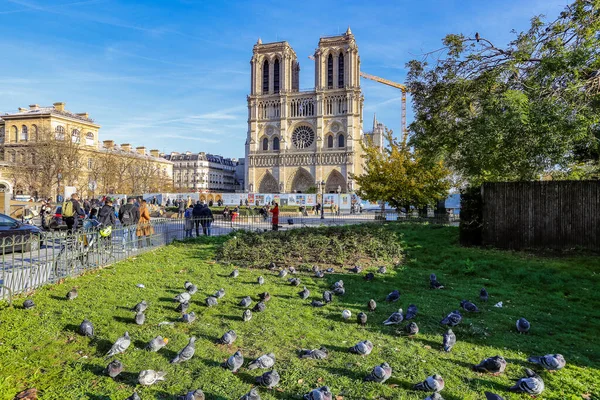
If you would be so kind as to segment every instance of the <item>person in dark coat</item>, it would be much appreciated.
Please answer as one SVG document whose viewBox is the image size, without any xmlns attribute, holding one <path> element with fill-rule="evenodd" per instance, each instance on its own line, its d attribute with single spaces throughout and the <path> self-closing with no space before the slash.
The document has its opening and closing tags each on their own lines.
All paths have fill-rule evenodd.
<svg viewBox="0 0 600 400">
<path fill-rule="evenodd" d="M 184 199 L 180 199 L 178 203 L 178 218 L 183 218 L 184 216 L 185 211 L 186 207 L 186 203 L 182 200 Z"/>
<path fill-rule="evenodd" d="M 201 210 L 201 219 L 200 219 L 203 230 L 204 235 L 210 236 L 211 234 L 211 225 L 214 220 L 214 218 L 212 212 L 208 206 L 204 206 Z"/>
<path fill-rule="evenodd" d="M 199 234 L 199 228 L 201 223 L 203 204 L 199 201 L 197 201 L 195 206 L 193 208 L 192 213 L 192 217 L 195 225 L 196 235 L 198 238 Z"/>
<path fill-rule="evenodd" d="M 102 227 L 110 226 L 114 227 L 116 223 L 116 217 L 112 206 L 113 204 L 111 200 L 107 199 L 102 207 L 98 213 L 98 220 Z"/>
</svg>

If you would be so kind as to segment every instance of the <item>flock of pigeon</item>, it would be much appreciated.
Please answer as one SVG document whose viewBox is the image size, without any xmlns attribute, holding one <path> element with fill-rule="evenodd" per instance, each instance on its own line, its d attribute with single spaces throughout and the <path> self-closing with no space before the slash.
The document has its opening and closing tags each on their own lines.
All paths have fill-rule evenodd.
<svg viewBox="0 0 600 400">
<path fill-rule="evenodd" d="M 269 353 L 261 356 L 247 364 L 246 368 L 250 370 L 261 369 L 268 371 L 256 378 L 256 385 L 272 390 L 279 384 L 280 376 L 274 368 L 276 361 L 275 354 Z M 507 389 L 512 392 L 524 393 L 535 396 L 541 394 L 544 389 L 544 383 L 541 377 L 531 369 L 527 368 L 524 376 Z M 418 323 L 410 320 L 415 319 L 418 313 L 417 305 L 410 304 L 405 314 L 401 308 L 389 316 L 382 324 L 387 325 L 396 325 L 406 321 L 411 321 L 403 328 L 410 337 L 419 333 Z M 176 311 L 181 313 L 181 322 L 192 323 L 196 318 L 196 314 L 188 310 L 192 296 L 198 292 L 198 287 L 189 281 L 184 284 L 184 291 L 173 298 L 177 304 Z M 435 374 L 415 384 L 412 389 L 432 393 L 424 400 L 443 400 L 440 393 L 445 387 L 444 379 L 439 374 Z M 457 340 L 451 328 L 460 324 L 463 318 L 460 310 L 456 310 L 449 313 L 440 323 L 449 327 L 443 335 L 442 348 L 447 352 L 451 351 Z M 505 371 L 508 362 L 501 356 L 497 355 L 485 359 L 471 368 L 477 372 L 498 375 Z M 527 360 L 531 363 L 536 364 L 551 372 L 562 369 L 566 363 L 562 354 L 549 354 L 544 356 L 532 356 Z M 252 319 L 252 312 L 262 312 L 266 310 L 266 304 L 272 297 L 267 291 L 258 295 L 260 300 L 252 309 L 248 308 L 252 302 L 251 296 L 244 297 L 239 304 L 244 310 L 242 317 L 244 322 Z M 369 375 L 364 377 L 364 381 L 384 383 L 392 376 L 392 369 L 388 363 L 383 363 L 374 367 Z M 333 295 L 341 296 L 345 294 L 344 282 L 340 280 L 332 285 L 331 289 L 324 292 L 321 300 L 313 300 L 311 306 L 320 307 L 333 301 Z M 166 379 L 166 371 L 142 370 L 137 378 L 140 385 L 149 386 Z M 131 339 L 127 331 L 123 336 L 116 340 L 106 355 L 106 359 L 122 354 L 131 346 Z M 192 336 L 186 346 L 172 359 L 171 363 L 184 363 L 194 357 L 196 337 Z M 238 350 L 221 366 L 236 374 L 243 366 L 245 361 L 242 353 Z M 304 395 L 304 400 L 331 400 L 334 396 L 326 385 Z M 315 349 L 300 349 L 299 354 L 300 358 L 327 359 L 330 353 L 326 347 Z M 364 340 L 349 348 L 349 352 L 363 356 L 369 355 L 373 349 L 373 343 L 368 340 Z M 145 300 L 133 307 L 135 324 L 143 325 L 148 304 Z M 125 368 L 118 359 L 113 359 L 106 367 L 105 373 L 112 378 L 117 377 Z M 148 343 L 145 350 L 157 352 L 168 344 L 168 339 L 158 335 Z M 230 346 L 237 340 L 237 333 L 231 330 L 222 335 L 215 343 Z M 225 296 L 225 289 L 221 289 L 204 300 L 207 307 L 217 306 L 220 299 Z M 92 322 L 86 319 L 79 326 L 80 334 L 94 338 L 94 328 Z M 206 397 L 200 388 L 189 392 L 180 398 L 186 400 L 201 400 Z M 464 313 L 476 313 L 480 310 L 474 303 L 464 300 L 459 304 Z M 530 329 L 530 324 L 524 317 L 515 322 L 518 333 L 527 333 Z M 256 387 L 243 396 L 239 400 L 260 400 L 260 395 Z M 435 274 L 430 274 L 430 285 L 431 289 L 444 289 Z M 387 295 L 385 302 L 397 302 L 401 295 L 397 289 Z M 278 276 L 285 277 L 289 274 L 295 275 L 297 271 L 292 267 L 280 269 Z M 305 285 L 298 295 L 304 301 L 309 298 L 310 292 Z M 367 314 L 361 311 L 357 316 L 357 322 L 364 326 L 367 320 Z M 65 295 L 68 300 L 73 300 L 78 297 L 78 289 L 74 288 Z M 333 269 L 322 271 L 316 266 L 312 268 L 316 277 L 323 277 L 325 272 L 333 272 Z M 485 392 L 486 400 L 502 400 L 501 395 Z M 378 305 L 372 298 L 367 305 L 367 311 L 374 311 Z M 300 278 L 292 277 L 287 280 L 292 286 L 300 286 Z M 486 288 L 481 288 L 480 299 L 485 302 L 489 297 Z M 28 299 L 23 304 L 24 308 L 35 307 L 33 301 Z M 345 319 L 351 318 L 351 312 L 345 309 L 341 315 Z M 230 278 L 237 278 L 240 270 L 236 269 L 230 274 Z M 140 400 L 138 393 L 134 393 L 127 399 Z M 368 280 L 374 279 L 374 273 L 367 273 L 364 278 Z M 360 273 L 362 268 L 355 266 L 350 272 Z M 260 285 L 264 284 L 264 279 L 261 275 L 256 282 Z M 272 262 L 268 268 L 274 271 L 277 267 Z M 377 271 L 381 274 L 386 272 L 385 266 Z"/>
</svg>

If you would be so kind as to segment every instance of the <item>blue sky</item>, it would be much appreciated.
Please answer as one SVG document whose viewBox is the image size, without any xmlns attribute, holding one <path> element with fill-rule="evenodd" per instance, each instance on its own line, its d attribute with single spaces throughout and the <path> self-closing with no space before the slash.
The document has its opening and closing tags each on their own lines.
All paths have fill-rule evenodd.
<svg viewBox="0 0 600 400">
<path fill-rule="evenodd" d="M 314 82 L 314 67 L 308 56 L 314 52 L 320 36 L 341 33 L 350 25 L 358 43 L 362 71 L 400 82 L 404 82 L 406 62 L 440 46 L 440 39 L 447 33 L 479 34 L 502 45 L 512 38 L 511 29 L 527 29 L 530 17 L 539 14 L 555 17 L 568 2 L 564 0 L 538 0 L 334 1 L 249 1 L 171 0 L 167 1 L 65 0 L 0 0 L 0 112 L 13 112 L 30 104 L 48 105 L 63 100 L 71 112 L 87 112 L 102 126 L 100 139 L 169 151 L 205 151 L 232 157 L 243 157 L 247 125 L 246 97 L 250 88 L 249 65 L 253 46 L 259 36 L 264 42 L 287 40 L 296 51 L 301 65 L 300 88 L 311 88 Z M 365 130 L 370 129 L 373 115 L 398 133 L 400 125 L 400 95 L 396 89 L 363 79 Z"/>
</svg>

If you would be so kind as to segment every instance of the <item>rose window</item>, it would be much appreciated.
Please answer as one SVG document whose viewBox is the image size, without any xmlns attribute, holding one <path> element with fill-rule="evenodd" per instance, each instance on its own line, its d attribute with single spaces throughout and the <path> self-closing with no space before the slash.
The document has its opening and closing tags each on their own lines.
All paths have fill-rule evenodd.
<svg viewBox="0 0 600 400">
<path fill-rule="evenodd" d="M 313 144 L 315 136 L 313 129 L 307 126 L 300 126 L 293 131 L 292 138 L 292 142 L 296 148 L 302 149 L 310 147 Z"/>
</svg>

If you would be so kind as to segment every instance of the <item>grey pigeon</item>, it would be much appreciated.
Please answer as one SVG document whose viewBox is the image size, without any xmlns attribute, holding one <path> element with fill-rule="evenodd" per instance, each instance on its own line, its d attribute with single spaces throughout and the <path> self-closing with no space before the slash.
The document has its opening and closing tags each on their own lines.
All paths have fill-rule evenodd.
<svg viewBox="0 0 600 400">
<path fill-rule="evenodd" d="M 357 321 L 361 326 L 365 326 L 367 321 L 367 315 L 363 312 L 359 312 L 357 315 Z"/>
<path fill-rule="evenodd" d="M 300 279 L 298 278 L 289 278 L 288 280 L 292 286 L 299 286 L 300 284 Z"/>
<path fill-rule="evenodd" d="M 239 275 L 239 271 L 238 269 L 234 269 L 230 274 L 229 277 L 233 278 L 237 278 Z"/>
<path fill-rule="evenodd" d="M 195 321 L 196 317 L 195 311 L 190 313 L 187 313 L 182 315 L 182 321 L 186 323 L 191 323 Z"/>
<path fill-rule="evenodd" d="M 135 391 L 132 395 L 125 399 L 126 400 L 141 400 L 141 399 L 137 393 Z"/>
<path fill-rule="evenodd" d="M 131 340 L 128 332 L 125 332 L 125 334 L 117 339 L 109 351 L 106 356 L 106 358 L 125 352 L 130 345 L 131 344 Z"/>
<path fill-rule="evenodd" d="M 371 299 L 368 303 L 367 308 L 368 306 L 368 310 L 372 312 L 375 311 L 376 307 L 376 303 L 374 299 Z"/>
<path fill-rule="evenodd" d="M 35 306 L 35 302 L 34 304 L 33 300 L 28 299 L 23 302 L 23 308 L 25 309 L 29 309 L 34 307 Z"/>
<path fill-rule="evenodd" d="M 413 387 L 414 390 L 419 390 L 433 392 L 438 392 L 443 390 L 445 384 L 443 378 L 439 375 L 435 374 L 435 375 L 427 377 L 424 381 L 416 384 Z"/>
<path fill-rule="evenodd" d="M 477 372 L 490 373 L 494 375 L 498 375 L 502 373 L 506 369 L 507 363 L 505 359 L 501 356 L 490 357 L 485 359 L 478 364 L 473 366 L 473 370 Z"/>
<path fill-rule="evenodd" d="M 232 330 L 230 330 L 227 332 L 219 339 L 217 341 L 218 344 L 230 345 L 234 343 L 237 338 L 237 334 Z"/>
<path fill-rule="evenodd" d="M 556 371 L 562 369 L 566 365 L 566 361 L 564 357 L 560 354 L 550 354 L 543 356 L 532 356 L 528 358 L 529 363 L 534 363 L 542 366 L 549 371 Z"/>
<path fill-rule="evenodd" d="M 194 295 L 198 290 L 197 286 L 193 284 L 191 284 L 186 288 L 187 292 L 191 295 Z"/>
<path fill-rule="evenodd" d="M 257 303 L 253 308 L 252 311 L 257 312 L 261 312 L 265 311 L 266 307 L 265 303 L 261 301 L 262 302 Z"/>
<path fill-rule="evenodd" d="M 362 271 L 362 267 L 358 266 L 354 266 L 354 267 L 350 269 L 350 272 L 356 273 L 360 273 Z"/>
<path fill-rule="evenodd" d="M 325 274 L 323 271 L 317 270 L 319 271 L 315 271 L 315 277 L 320 278 L 324 278 Z"/>
<path fill-rule="evenodd" d="M 209 307 L 217 306 L 218 302 L 217 298 L 213 296 L 210 296 L 205 299 L 205 304 Z"/>
<path fill-rule="evenodd" d="M 416 317 L 418 310 L 417 306 L 413 304 L 410 304 L 407 309 L 406 315 L 405 316 L 405 320 L 410 320 Z"/>
<path fill-rule="evenodd" d="M 364 276 L 364 280 L 368 281 L 372 281 L 373 280 L 375 276 L 374 273 L 370 272 L 368 273 Z"/>
<path fill-rule="evenodd" d="M 132 310 L 133 311 L 137 313 L 140 312 L 144 312 L 148 307 L 148 305 L 146 301 L 144 300 L 135 305 Z"/>
<path fill-rule="evenodd" d="M 291 274 L 296 274 L 297 272 L 295 268 L 293 267 L 289 267 L 288 269 Z"/>
<path fill-rule="evenodd" d="M 418 334 L 419 330 L 418 326 L 414 321 L 405 326 L 405 331 L 409 336 L 413 336 Z"/>
<path fill-rule="evenodd" d="M 481 301 L 487 302 L 489 298 L 489 295 L 485 287 L 480 290 L 480 297 L 479 295 Z"/>
<path fill-rule="evenodd" d="M 250 296 L 246 296 L 240 301 L 239 306 L 246 308 L 247 307 L 252 303 L 252 300 Z"/>
<path fill-rule="evenodd" d="M 385 266 L 381 266 L 378 270 L 377 272 L 381 274 L 385 274 L 387 271 L 387 270 Z"/>
<path fill-rule="evenodd" d="M 268 269 L 271 270 L 277 269 L 277 265 L 273 262 L 270 262 L 268 266 Z"/>
<path fill-rule="evenodd" d="M 436 275 L 432 273 L 430 276 L 430 285 L 431 289 L 443 289 L 444 287 L 437 279 Z"/>
<path fill-rule="evenodd" d="M 76 288 L 72 288 L 66 295 L 66 299 L 69 300 L 73 300 L 78 297 L 78 292 Z"/>
<path fill-rule="evenodd" d="M 333 273 L 335 271 L 333 267 L 331 267 L 327 269 L 324 271 L 327 273 Z"/>
<path fill-rule="evenodd" d="M 182 293 L 177 295 L 174 299 L 180 303 L 185 303 L 190 301 L 191 297 L 191 296 L 189 293 L 185 292 Z"/>
<path fill-rule="evenodd" d="M 485 392 L 486 400 L 505 400 L 504 398 L 496 394 L 489 392 Z"/>
<path fill-rule="evenodd" d="M 308 393 L 303 396 L 303 400 L 332 400 L 333 396 L 328 386 L 323 386 L 323 387 L 315 389 Z"/>
<path fill-rule="evenodd" d="M 288 273 L 287 269 L 283 268 L 285 269 L 280 270 L 278 276 L 279 277 L 285 277 Z"/>
<path fill-rule="evenodd" d="M 340 280 L 336 282 L 332 285 L 332 289 L 341 288 L 345 287 L 344 286 L 344 284 L 343 280 Z"/>
<path fill-rule="evenodd" d="M 337 287 L 333 289 L 333 293 L 336 295 L 340 295 L 340 296 L 345 294 L 345 288 L 343 287 Z"/>
<path fill-rule="evenodd" d="M 368 340 L 366 340 L 358 343 L 354 346 L 349 349 L 350 352 L 353 353 L 365 356 L 366 355 L 368 355 L 372 352 L 373 348 L 373 343 Z"/>
<path fill-rule="evenodd" d="M 448 329 L 443 335 L 443 345 L 444 351 L 449 352 L 450 352 L 453 347 L 456 343 L 456 337 L 452 330 L 453 329 Z"/>
<path fill-rule="evenodd" d="M 79 333 L 84 336 L 93 337 L 94 335 L 94 329 L 92 324 L 89 320 L 85 319 L 84 319 L 80 325 L 79 328 Z"/>
<path fill-rule="evenodd" d="M 459 324 L 462 320 L 462 316 L 458 310 L 455 310 L 448 314 L 440 323 L 443 325 L 447 325 L 453 327 Z"/>
<path fill-rule="evenodd" d="M 439 393 L 435 392 L 433 393 L 424 399 L 427 400 L 444 400 L 443 398 Z"/>
<path fill-rule="evenodd" d="M 398 301 L 400 297 L 400 292 L 397 290 L 395 290 L 393 291 L 387 295 L 386 300 L 388 302 L 393 302 Z"/>
<path fill-rule="evenodd" d="M 257 280 L 258 285 L 263 285 L 265 281 L 263 277 L 264 276 L 259 276 Z"/>
<path fill-rule="evenodd" d="M 242 319 L 245 323 L 246 322 L 250 321 L 252 317 L 252 312 L 248 309 L 247 309 L 243 312 Z"/>
<path fill-rule="evenodd" d="M 234 373 L 237 373 L 238 371 L 242 366 L 244 362 L 244 358 L 241 352 L 240 351 L 236 351 L 233 355 L 229 357 L 225 364 L 225 367 Z"/>
<path fill-rule="evenodd" d="M 307 299 L 310 295 L 310 291 L 304 285 L 302 292 L 301 290 L 298 294 L 302 300 Z"/>
<path fill-rule="evenodd" d="M 304 349 L 300 350 L 300 357 L 303 358 L 319 359 L 323 359 L 327 358 L 328 354 L 328 350 L 323 346 L 321 348 L 317 349 Z"/>
<path fill-rule="evenodd" d="M 270 294 L 268 292 L 264 292 L 259 294 L 259 299 L 264 302 L 268 302 L 271 298 Z"/>
<path fill-rule="evenodd" d="M 374 367 L 370 374 L 365 377 L 363 381 L 370 381 L 379 383 L 383 383 L 391 377 L 392 373 L 392 368 L 385 362 L 380 365 Z"/>
<path fill-rule="evenodd" d="M 143 325 L 145 321 L 145 314 L 142 312 L 137 312 L 135 316 L 135 323 L 138 325 Z"/>
<path fill-rule="evenodd" d="M 108 364 L 106 368 L 106 372 L 111 378 L 115 378 L 117 376 L 121 373 L 123 369 L 123 365 L 119 360 L 115 359 Z"/>
<path fill-rule="evenodd" d="M 188 392 L 183 398 L 183 400 L 205 400 L 205 395 L 201 389 L 196 389 L 198 390 Z"/>
<path fill-rule="evenodd" d="M 530 395 L 537 395 L 542 393 L 545 387 L 543 380 L 534 372 L 529 369 L 525 369 L 526 377 L 521 378 L 517 381 L 515 385 L 509 388 L 509 391 L 513 392 L 526 393 Z"/>
<path fill-rule="evenodd" d="M 173 360 L 171 360 L 171 363 L 179 363 L 184 362 L 190 360 L 193 356 L 195 352 L 195 345 L 196 337 L 192 336 L 189 340 L 188 344 L 177 354 Z"/>
<path fill-rule="evenodd" d="M 150 341 L 146 347 L 147 350 L 154 352 L 156 352 L 167 345 L 168 341 L 168 339 L 162 337 L 162 336 L 158 336 L 156 337 Z"/>
<path fill-rule="evenodd" d="M 468 312 L 479 312 L 479 310 L 477 306 L 473 303 L 469 301 L 465 300 L 462 300 L 460 304 L 463 309 Z"/>
<path fill-rule="evenodd" d="M 184 302 L 186 303 L 179 303 L 177 307 L 176 306 L 176 311 L 183 313 L 185 313 L 189 307 L 189 302 Z"/>
<path fill-rule="evenodd" d="M 400 309 L 398 311 L 391 314 L 390 317 L 383 322 L 384 325 L 392 325 L 401 323 L 403 320 L 403 311 L 404 310 Z"/>
<path fill-rule="evenodd" d="M 166 372 L 160 371 L 148 370 L 144 370 L 139 373 L 138 381 L 141 385 L 148 386 L 160 381 L 164 381 L 165 379 Z"/>
<path fill-rule="evenodd" d="M 530 329 L 530 323 L 524 318 L 520 318 L 516 323 L 516 328 L 519 333 L 528 333 Z"/>
<path fill-rule="evenodd" d="M 273 353 L 270 353 L 262 355 L 253 361 L 249 363 L 247 367 L 249 370 L 258 369 L 258 368 L 263 369 L 269 369 L 273 367 L 275 363 L 275 356 Z"/>
<path fill-rule="evenodd" d="M 326 306 L 324 305 L 327 304 L 322 301 L 318 301 L 320 300 L 313 299 L 311 303 L 311 306 L 316 307 L 321 307 Z"/>
<path fill-rule="evenodd" d="M 193 285 L 192 282 L 188 281 L 187 280 L 184 284 L 184 289 L 187 291 L 190 286 Z"/>
<path fill-rule="evenodd" d="M 256 388 L 252 388 L 248 393 L 242 396 L 239 400 L 261 400 L 260 396 L 257 389 Z"/>
<path fill-rule="evenodd" d="M 268 387 L 266 388 L 271 389 L 274 387 L 279 383 L 280 377 L 276 370 L 271 370 L 273 371 L 266 372 L 262 375 L 258 377 L 256 377 L 256 383 L 261 386 Z"/>
<path fill-rule="evenodd" d="M 225 296 L 225 290 L 226 289 L 222 288 L 218 290 L 214 295 L 217 299 L 219 299 Z"/>
</svg>

